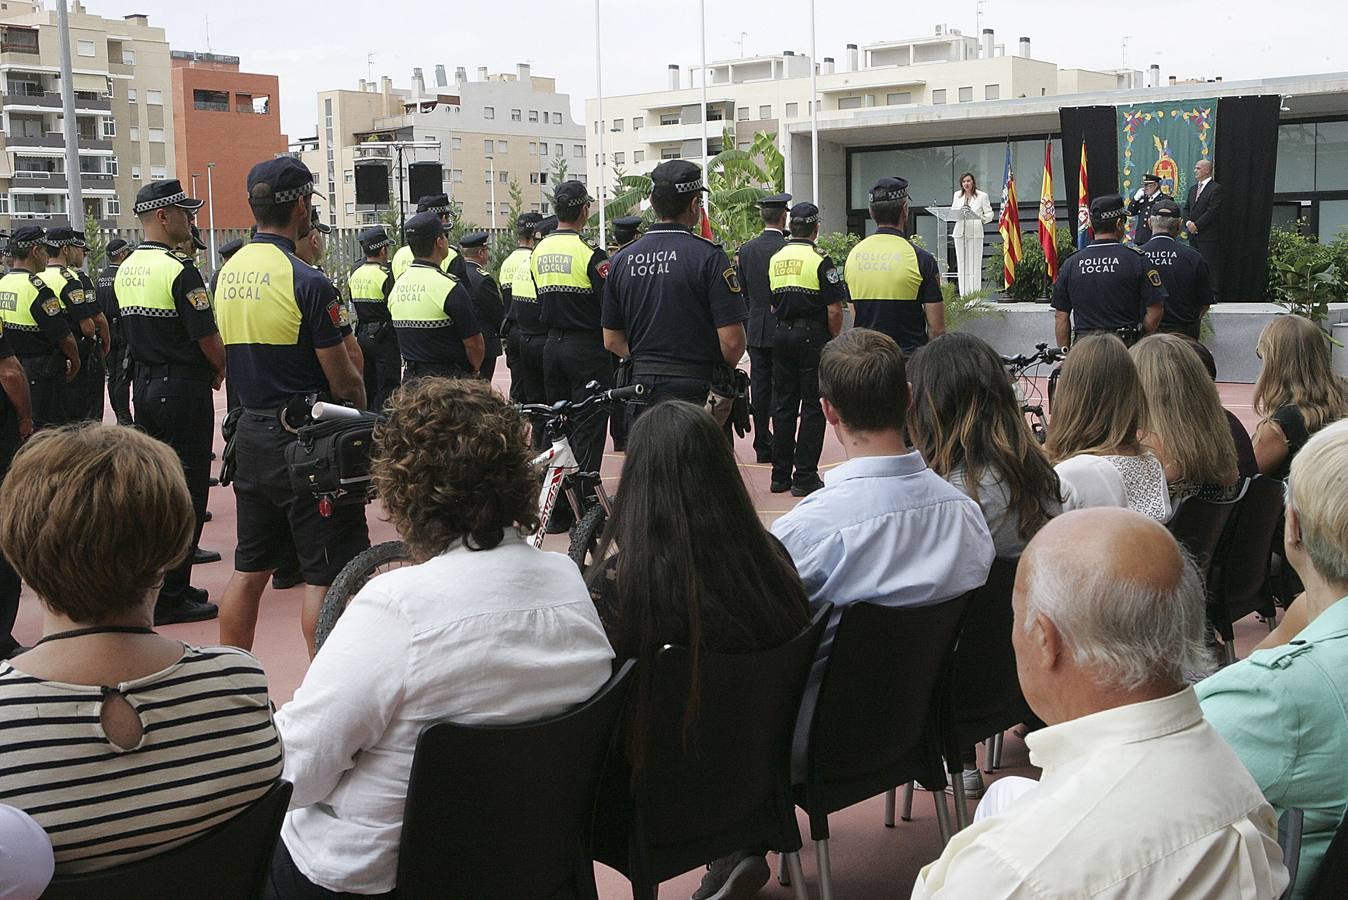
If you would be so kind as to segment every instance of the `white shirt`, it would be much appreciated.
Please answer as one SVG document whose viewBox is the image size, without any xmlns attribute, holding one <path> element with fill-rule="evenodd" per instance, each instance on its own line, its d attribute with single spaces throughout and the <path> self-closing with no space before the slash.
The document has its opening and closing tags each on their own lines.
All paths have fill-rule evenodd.
<svg viewBox="0 0 1348 900">
<path fill-rule="evenodd" d="M 1192 687 L 1167 697 L 1108 710 L 1043 729 L 1026 737 L 1032 763 L 1044 767 L 1040 784 L 1003 813 L 978 822 L 955 835 L 938 860 L 922 868 L 911 898 L 978 898 L 982 900 L 1068 898 L 1275 900 L 1289 882 L 1277 841 L 1277 817 L 1235 754 L 1203 718 Z"/>
<path fill-rule="evenodd" d="M 1195 200 L 1199 197 L 1208 183 L 1213 179 L 1210 175 L 1208 178 L 1201 179 L 1198 183 L 1195 193 Z"/>
<path fill-rule="evenodd" d="M 870 601 L 894 606 L 919 607 L 950 599 L 985 583 L 995 550 L 981 510 L 975 502 L 927 468 L 919 452 L 914 451 L 898 456 L 858 457 L 825 473 L 825 485 L 772 524 L 771 530 L 791 555 L 812 604 L 827 600 L 839 606 L 856 601 Z"/>
<path fill-rule="evenodd" d="M 464 723 L 508 724 L 533 720 L 560 712 L 592 696 L 610 676 L 613 652 L 576 565 L 563 555 L 536 550 L 511 531 L 498 548 L 474 552 L 457 545 L 431 561 L 381 574 L 358 593 L 315 658 L 294 697 L 275 717 L 286 747 L 284 775 L 295 787 L 281 835 L 298 869 L 313 883 L 336 892 L 381 893 L 395 888 L 397 858 L 407 786 L 416 741 L 427 724 L 446 719 Z"/>
<path fill-rule="evenodd" d="M 953 231 L 953 237 L 982 237 L 984 224 L 992 221 L 994 217 L 993 210 L 986 192 L 976 189 L 974 199 L 966 198 L 961 190 L 954 193 L 951 204 L 952 208 L 958 209 L 966 205 L 979 216 L 979 220 L 969 219 L 955 220 Z"/>
<path fill-rule="evenodd" d="M 1152 453 L 1144 453 L 1138 456 L 1080 454 L 1058 463 L 1055 467 L 1064 491 L 1064 510 L 1098 507 L 1112 507 L 1129 508 L 1163 522 L 1169 520 L 1172 510 L 1163 465 Z"/>
</svg>

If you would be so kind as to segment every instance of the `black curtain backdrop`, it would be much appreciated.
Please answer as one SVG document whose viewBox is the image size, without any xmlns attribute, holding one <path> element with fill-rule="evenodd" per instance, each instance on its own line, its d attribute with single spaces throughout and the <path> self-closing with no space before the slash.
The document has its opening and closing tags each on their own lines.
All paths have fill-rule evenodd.
<svg viewBox="0 0 1348 900">
<path fill-rule="evenodd" d="M 1278 95 L 1222 98 L 1218 100 L 1214 180 L 1224 187 L 1224 200 L 1221 209 L 1221 297 L 1223 301 L 1265 301 L 1266 268 L 1277 155 L 1277 138 L 1281 103 Z"/>
<path fill-rule="evenodd" d="M 1078 176 L 1082 142 L 1086 144 L 1087 154 L 1089 196 L 1093 198 L 1118 192 L 1118 112 L 1115 106 L 1093 106 L 1089 107 L 1065 108 L 1059 110 L 1062 137 L 1064 173 L 1070 227 L 1075 231 L 1078 218 Z"/>
</svg>

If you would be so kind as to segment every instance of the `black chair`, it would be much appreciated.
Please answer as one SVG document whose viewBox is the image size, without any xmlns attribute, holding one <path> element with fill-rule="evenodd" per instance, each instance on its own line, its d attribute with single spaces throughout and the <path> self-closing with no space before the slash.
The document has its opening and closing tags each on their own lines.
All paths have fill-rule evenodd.
<svg viewBox="0 0 1348 900">
<path fill-rule="evenodd" d="M 44 900 L 142 900 L 147 897 L 190 897 L 201 900 L 244 900 L 261 896 L 292 789 L 291 783 L 279 779 L 264 795 L 233 818 L 182 845 L 158 855 L 99 872 L 55 877 L 42 896 Z"/>
<path fill-rule="evenodd" d="M 1012 595 L 1018 558 L 997 558 L 993 562 L 985 585 L 971 593 L 955 650 L 952 693 L 953 723 L 956 743 L 962 750 L 984 739 L 988 740 L 985 769 L 990 772 L 999 766 L 1002 732 L 1033 718 L 1020 688 L 1011 636 L 1013 622 Z M 956 826 L 967 825 L 967 805 L 956 804 Z"/>
<path fill-rule="evenodd" d="M 1213 566 L 1232 517 L 1241 500 L 1249 490 L 1249 480 L 1242 484 L 1238 497 L 1228 501 L 1220 502 L 1207 500 L 1192 496 L 1184 498 L 1175 508 L 1167 526 L 1173 536 L 1193 559 L 1206 584 L 1210 581 Z"/>
<path fill-rule="evenodd" d="M 802 843 L 790 795 L 789 762 L 791 732 L 803 688 L 831 607 L 827 603 L 797 637 L 777 648 L 746 654 L 701 653 L 696 660 L 688 648 L 665 646 L 655 658 L 650 678 L 649 713 L 640 747 L 643 760 L 636 778 L 617 782 L 611 769 L 601 794 L 595 837 L 595 859 L 622 872 L 631 881 L 634 900 L 655 900 L 660 882 L 737 851 L 761 847 L 787 854 L 800 885 L 798 853 Z M 684 719 L 695 663 L 698 676 L 697 715 L 686 729 Z"/>
<path fill-rule="evenodd" d="M 560 714 L 538 721 L 509 725 L 472 725 L 441 721 L 425 728 L 418 739 L 410 775 L 398 863 L 397 885 L 400 896 L 502 900 L 521 898 L 597 898 L 591 851 L 591 829 L 599 783 L 636 663 L 629 660 L 590 699 Z"/>
<path fill-rule="evenodd" d="M 1338 826 L 1333 838 L 1311 880 L 1311 884 L 1305 900 L 1341 900 L 1348 895 L 1348 816 Z"/>
<path fill-rule="evenodd" d="M 1223 643 L 1225 663 L 1235 662 L 1233 623 L 1252 613 L 1258 613 L 1273 628 L 1276 617 L 1276 609 L 1269 582 L 1270 552 L 1283 520 L 1283 483 L 1267 476 L 1257 476 L 1248 482 L 1235 509 L 1212 567 L 1209 583 L 1208 620 Z"/>
<path fill-rule="evenodd" d="M 917 608 L 891 607 L 865 602 L 849 604 L 835 614 L 829 626 L 837 625 L 825 658 L 806 690 L 796 728 L 791 775 L 797 804 L 807 813 L 817 856 L 823 900 L 833 898 L 828 848 L 829 814 L 888 791 L 886 825 L 893 825 L 893 789 L 915 780 L 933 792 L 943 839 L 949 835 L 949 816 L 944 793 L 948 777 L 943 757 L 959 767 L 959 754 L 951 726 L 950 687 L 957 636 L 969 599 L 968 594 L 944 602 Z M 957 801 L 962 799 L 962 781 L 956 779 Z"/>
</svg>

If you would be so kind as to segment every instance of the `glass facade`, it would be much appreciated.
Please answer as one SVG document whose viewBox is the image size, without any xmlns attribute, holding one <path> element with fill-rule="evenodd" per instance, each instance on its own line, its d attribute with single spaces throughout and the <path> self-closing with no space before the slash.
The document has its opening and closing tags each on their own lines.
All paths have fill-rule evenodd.
<svg viewBox="0 0 1348 900">
<path fill-rule="evenodd" d="M 1291 227 L 1300 219 L 1305 221 L 1304 229 L 1325 242 L 1332 240 L 1348 225 L 1348 121 L 1282 123 L 1279 127 L 1273 222 L 1275 227 Z"/>
<path fill-rule="evenodd" d="M 850 208 L 855 211 L 866 210 L 868 190 L 879 177 L 896 175 L 908 179 L 912 207 L 948 205 L 963 172 L 972 172 L 979 187 L 987 193 L 994 204 L 1000 202 L 1006 145 L 1005 141 L 857 150 L 850 152 Z M 1019 201 L 1023 204 L 1037 202 L 1041 191 L 1044 143 L 1042 139 L 1012 141 L 1012 155 Z M 1075 179 L 1075 171 L 1069 178 L 1064 169 L 1060 138 L 1052 141 L 1052 156 L 1055 202 L 1065 207 L 1067 181 Z"/>
</svg>

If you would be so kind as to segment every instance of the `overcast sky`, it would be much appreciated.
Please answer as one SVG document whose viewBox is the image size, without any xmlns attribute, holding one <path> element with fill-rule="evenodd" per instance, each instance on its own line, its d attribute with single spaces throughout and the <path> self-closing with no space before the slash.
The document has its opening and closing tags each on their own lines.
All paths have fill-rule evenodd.
<svg viewBox="0 0 1348 900">
<path fill-rule="evenodd" d="M 535 74 L 556 76 L 559 91 L 569 94 L 578 120 L 584 100 L 595 95 L 594 1 L 441 3 L 398 0 L 306 0 L 299 2 L 243 0 L 220 4 L 157 0 L 85 0 L 88 11 L 111 18 L 141 11 L 166 30 L 172 49 L 207 50 L 212 51 L 240 56 L 243 70 L 279 75 L 283 126 L 292 139 L 314 133 L 317 90 L 355 87 L 367 74 L 392 76 L 395 86 L 407 87 L 413 66 L 421 66 L 432 84 L 434 65 L 464 66 L 472 77 L 485 64 L 492 72 L 513 71 L 517 62 L 531 62 Z M 1142 69 L 1159 62 L 1163 76 L 1250 78 L 1348 70 L 1348 13 L 1338 0 L 1295 0 L 1278 5 L 1243 1 L 1133 0 L 1094 3 L 1059 0 L 985 0 L 982 21 L 1013 54 L 1021 34 L 1032 38 L 1033 56 L 1069 68 L 1116 68 L 1124 63 L 1123 39 L 1127 38 L 1127 66 Z M 636 93 L 665 87 L 667 64 L 691 65 L 700 59 L 698 0 L 601 0 L 604 94 Z M 835 56 L 841 69 L 845 43 L 863 44 L 928 35 L 942 22 L 976 34 L 976 0 L 948 0 L 940 5 L 906 0 L 830 0 L 818 4 L 817 35 L 818 57 Z M 731 58 L 743 55 L 809 50 L 809 0 L 706 0 L 708 61 Z"/>
</svg>

